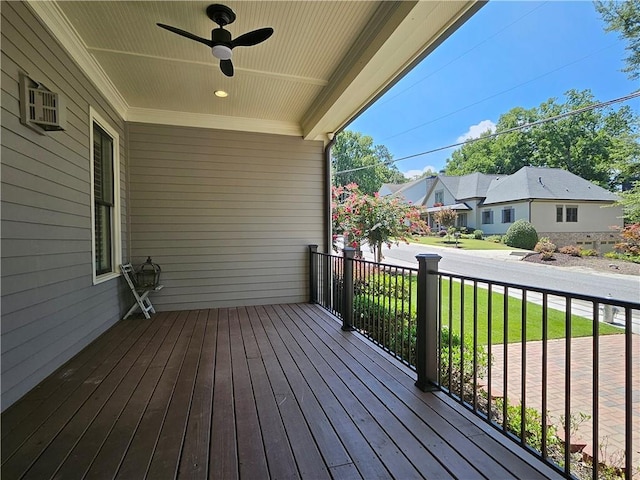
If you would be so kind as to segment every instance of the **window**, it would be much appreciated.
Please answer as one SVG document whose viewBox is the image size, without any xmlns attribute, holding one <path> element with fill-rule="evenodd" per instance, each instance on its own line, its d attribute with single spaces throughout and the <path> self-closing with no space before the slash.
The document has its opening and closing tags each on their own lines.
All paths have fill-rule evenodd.
<svg viewBox="0 0 640 480">
<path fill-rule="evenodd" d="M 456 227 L 461 228 L 466 227 L 467 225 L 467 213 L 459 213 L 456 219 Z"/>
<path fill-rule="evenodd" d="M 482 224 L 492 224 L 493 222 L 493 211 L 491 210 L 485 210 L 483 211 L 482 212 Z"/>
<path fill-rule="evenodd" d="M 515 219 L 515 209 L 510 207 L 511 208 L 506 208 L 502 210 L 502 223 L 513 223 Z"/>
<path fill-rule="evenodd" d="M 564 221 L 574 223 L 578 222 L 578 206 L 567 206 L 557 205 L 556 208 L 556 222 L 559 223 Z"/>
<path fill-rule="evenodd" d="M 92 233 L 93 245 L 93 259 L 94 263 L 93 274 L 95 283 L 110 279 L 118 275 L 118 267 L 121 262 L 119 190 L 119 163 L 118 159 L 119 139 L 118 135 L 92 108 L 90 112 L 91 124 L 90 136 L 92 145 L 91 152 L 91 172 L 92 188 L 91 192 L 93 229 Z"/>
<path fill-rule="evenodd" d="M 440 190 L 435 192 L 435 203 L 438 204 L 444 204 L 444 190 Z"/>
</svg>

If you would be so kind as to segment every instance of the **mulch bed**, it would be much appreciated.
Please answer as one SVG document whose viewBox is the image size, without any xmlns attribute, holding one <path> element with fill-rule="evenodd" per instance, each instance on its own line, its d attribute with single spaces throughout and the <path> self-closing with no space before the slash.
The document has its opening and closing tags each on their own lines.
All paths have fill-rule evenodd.
<svg viewBox="0 0 640 480">
<path fill-rule="evenodd" d="M 542 260 L 537 253 L 529 255 L 523 258 L 523 261 L 560 267 L 580 267 L 587 268 L 601 272 L 630 275 L 640 275 L 640 264 L 625 261 L 616 259 L 610 259 L 602 257 L 577 257 L 556 252 L 553 259 L 549 260 Z"/>
</svg>

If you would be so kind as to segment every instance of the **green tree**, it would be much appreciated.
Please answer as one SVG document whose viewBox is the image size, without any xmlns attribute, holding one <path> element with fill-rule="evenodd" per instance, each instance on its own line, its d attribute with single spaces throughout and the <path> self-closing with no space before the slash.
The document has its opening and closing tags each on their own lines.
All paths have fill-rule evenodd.
<svg viewBox="0 0 640 480">
<path fill-rule="evenodd" d="M 365 241 L 372 248 L 377 262 L 382 262 L 382 245 L 386 243 L 389 248 L 401 241 L 407 241 L 412 234 L 427 233 L 430 229 L 420 217 L 420 210 L 416 207 L 403 202 L 399 199 L 391 196 L 367 195 L 360 190 L 356 183 L 332 188 L 332 217 L 333 237 L 334 241 L 341 235 L 346 237 L 346 243 L 350 246 L 360 248 Z"/>
<path fill-rule="evenodd" d="M 638 142 L 639 120 L 627 105 L 615 110 L 610 108 L 587 110 L 552 121 L 496 136 L 487 131 L 477 141 L 464 145 L 453 153 L 447 161 L 445 171 L 448 175 L 460 175 L 475 172 L 491 174 L 513 174 L 525 165 L 562 168 L 604 187 L 614 190 L 640 177 L 640 146 Z M 500 116 L 496 128 L 496 133 L 506 132 L 514 128 L 544 119 L 572 112 L 598 102 L 589 90 L 568 90 L 563 103 L 551 98 L 536 108 L 528 109 L 517 107 Z"/>
<path fill-rule="evenodd" d="M 421 174 L 412 176 L 409 180 L 412 181 L 439 175 L 437 174 L 439 173 L 431 169 L 428 169 Z"/>
<path fill-rule="evenodd" d="M 620 193 L 620 200 L 616 204 L 623 207 L 623 212 L 625 223 L 640 223 L 640 181 L 636 181 L 631 189 Z"/>
<path fill-rule="evenodd" d="M 373 138 L 354 131 L 346 130 L 337 135 L 336 140 L 332 148 L 332 182 L 334 186 L 342 186 L 353 183 L 358 184 L 361 191 L 366 194 L 373 194 L 379 190 L 383 183 L 403 183 L 408 181 L 392 162 L 393 157 L 386 147 L 382 145 L 374 145 Z M 360 169 L 356 171 L 341 173 L 352 169 Z"/>
<path fill-rule="evenodd" d="M 629 78 L 633 80 L 640 79 L 640 0 L 627 0 L 623 1 L 594 1 L 596 9 L 606 24 L 605 31 L 609 32 L 616 31 L 627 43 L 625 48 L 629 53 L 625 60 L 627 65 L 622 71 L 628 74 Z"/>
<path fill-rule="evenodd" d="M 451 157 L 446 161 L 445 170 L 445 175 L 463 175 L 475 172 L 492 173 L 500 173 L 493 150 L 494 141 L 493 138 L 486 138 L 492 133 L 488 131 L 481 134 L 480 138 L 473 143 L 469 143 L 454 151 Z"/>
</svg>

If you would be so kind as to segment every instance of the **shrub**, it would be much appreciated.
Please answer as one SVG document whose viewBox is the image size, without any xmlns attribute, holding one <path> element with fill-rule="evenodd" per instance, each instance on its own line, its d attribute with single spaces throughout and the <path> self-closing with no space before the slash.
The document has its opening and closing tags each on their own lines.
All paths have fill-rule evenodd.
<svg viewBox="0 0 640 480">
<path fill-rule="evenodd" d="M 524 409 L 525 423 L 524 425 L 525 431 L 521 432 L 523 405 L 515 405 L 507 404 L 507 418 L 503 420 L 508 430 L 516 435 L 523 437 L 527 444 L 536 450 L 541 452 L 542 446 L 542 413 L 535 409 L 528 407 Z M 551 446 L 559 443 L 559 439 L 557 435 L 557 428 L 553 425 L 548 425 L 546 432 L 546 445 Z M 495 403 L 498 410 L 502 411 L 504 403 L 504 399 L 500 398 Z"/>
<path fill-rule="evenodd" d="M 640 223 L 635 223 L 624 227 L 620 232 L 623 241 L 615 244 L 614 249 L 619 252 L 625 254 L 632 256 L 640 256 Z"/>
<path fill-rule="evenodd" d="M 622 260 L 640 264 L 640 255 L 629 255 L 621 253 L 615 252 L 610 252 L 603 254 L 606 258 Z"/>
<path fill-rule="evenodd" d="M 524 220 L 520 219 L 512 224 L 507 231 L 502 241 L 507 245 L 514 248 L 520 248 L 530 250 L 534 248 L 538 241 L 538 236 L 537 232 L 532 224 Z"/>
<path fill-rule="evenodd" d="M 542 260 L 550 260 L 554 258 L 553 254 L 556 250 L 556 245 L 552 243 L 548 237 L 543 237 L 535 244 L 534 251 L 539 253 Z"/>
<path fill-rule="evenodd" d="M 415 364 L 415 322 L 410 326 L 409 320 L 412 316 L 408 309 L 402 310 L 401 301 L 391 300 L 381 296 L 354 295 L 354 326 L 367 336 L 387 349 L 403 357 L 410 363 Z"/>
<path fill-rule="evenodd" d="M 560 248 L 559 251 L 561 253 L 576 257 L 579 257 L 581 254 L 581 248 L 577 246 L 572 245 L 568 245 Z"/>
<path fill-rule="evenodd" d="M 502 241 L 502 236 L 500 235 L 491 235 L 486 238 L 487 241 L 495 243 L 501 243 Z"/>
<path fill-rule="evenodd" d="M 580 256 L 584 257 L 591 256 L 598 256 L 598 252 L 596 250 L 590 249 L 583 249 L 581 250 L 580 251 Z"/>
<path fill-rule="evenodd" d="M 439 236 L 442 237 L 446 236 L 447 235 L 447 231 L 445 230 L 440 230 L 438 233 Z"/>
<path fill-rule="evenodd" d="M 464 342 L 456 331 L 451 333 L 447 327 L 442 327 L 440 334 L 440 383 L 454 393 L 460 393 L 460 383 L 462 380 L 463 388 L 463 393 L 465 397 L 471 396 L 473 392 L 474 366 L 474 345 L 472 337 L 465 335 Z M 482 379 L 486 373 L 490 359 L 484 346 L 477 346 L 475 370 L 475 376 Z M 463 365 L 462 372 L 460 368 L 461 360 Z M 451 363 L 449 363 L 449 358 L 451 354 Z M 451 351 L 448 349 L 451 345 Z"/>
<path fill-rule="evenodd" d="M 473 233 L 474 238 L 478 240 L 482 240 L 483 238 L 483 231 L 479 229 L 475 229 Z"/>
</svg>

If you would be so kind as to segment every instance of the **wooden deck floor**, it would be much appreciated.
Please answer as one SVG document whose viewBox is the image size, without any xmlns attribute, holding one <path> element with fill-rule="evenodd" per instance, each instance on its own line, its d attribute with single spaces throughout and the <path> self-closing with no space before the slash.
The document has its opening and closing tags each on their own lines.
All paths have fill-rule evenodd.
<svg viewBox="0 0 640 480">
<path fill-rule="evenodd" d="M 411 375 L 356 334 L 341 332 L 338 322 L 315 305 L 298 304 L 226 309 L 159 313 L 150 320 L 135 319 L 123 320 L 2 414 L 2 479 L 7 480 L 22 478 L 40 479 L 111 478 L 134 479 L 194 478 L 249 479 L 286 478 L 322 479 L 379 478 L 452 478 L 527 479 L 557 477 L 550 469 L 519 449 L 442 394 L 423 393 L 414 387 Z"/>
</svg>

